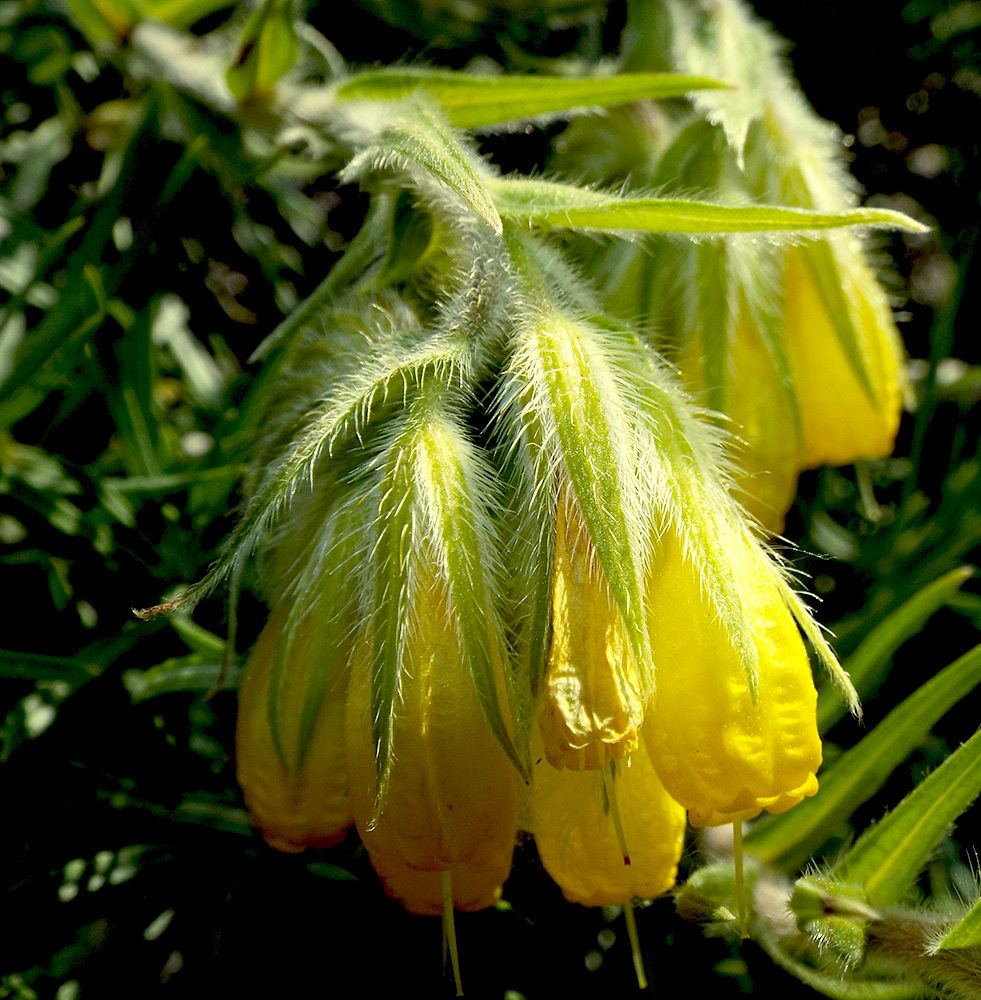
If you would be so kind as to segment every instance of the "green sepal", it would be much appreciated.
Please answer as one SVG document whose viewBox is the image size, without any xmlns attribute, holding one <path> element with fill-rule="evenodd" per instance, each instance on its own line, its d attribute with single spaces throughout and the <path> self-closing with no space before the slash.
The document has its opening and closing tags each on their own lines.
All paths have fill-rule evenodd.
<svg viewBox="0 0 981 1000">
<path fill-rule="evenodd" d="M 723 456 L 723 438 L 704 416 L 693 410 L 687 398 L 650 349 L 629 329 L 620 327 L 620 333 L 631 356 L 627 371 L 632 379 L 635 398 L 642 403 L 641 412 L 651 435 L 651 455 L 647 462 L 651 494 L 657 497 L 663 523 L 672 526 L 702 583 L 704 591 L 722 621 L 731 644 L 740 659 L 747 685 L 755 701 L 758 689 L 758 660 L 756 642 L 742 603 L 741 583 L 734 573 L 739 541 L 751 546 L 757 545 L 747 526 L 736 517 L 725 484 L 725 460 Z M 774 569 L 774 578 L 796 618 L 799 603 Z"/>
<path fill-rule="evenodd" d="M 928 229 L 902 213 L 887 209 L 859 208 L 835 212 L 820 212 L 809 209 L 760 205 L 729 205 L 675 198 L 629 197 L 556 182 L 509 178 L 489 179 L 486 183 L 500 215 L 516 223 L 591 231 L 618 232 L 625 230 L 711 236 L 729 233 L 766 232 L 805 232 L 854 226 L 924 232 Z"/>
<path fill-rule="evenodd" d="M 310 644 L 310 662 L 306 664 L 301 708 L 293 759 L 285 763 L 289 773 L 297 773 L 302 767 L 325 699 L 329 692 L 344 681 L 356 630 L 359 579 L 358 568 L 363 556 L 363 530 L 359 520 L 358 498 L 352 497 L 344 504 L 325 503 L 316 509 L 319 517 L 308 519 L 308 523 L 319 523 L 319 528 L 306 539 L 301 557 L 305 562 L 291 589 L 290 613 L 284 626 L 284 652 L 288 658 L 300 628 L 312 629 L 314 636 Z M 290 668 L 278 647 L 269 688 L 275 687 L 277 668 Z M 275 745 L 280 749 L 278 717 L 272 726 Z"/>
<path fill-rule="evenodd" d="M 500 588 L 496 585 L 497 568 L 494 564 L 498 547 L 489 516 L 490 499 L 487 495 L 494 474 L 468 440 L 461 426 L 446 412 L 440 412 L 439 399 L 418 430 L 414 451 L 413 469 L 420 506 L 428 514 L 430 543 L 435 547 L 438 563 L 445 568 L 453 617 L 483 712 L 492 732 L 526 783 L 529 779 L 530 761 L 521 758 L 515 747 L 498 690 L 498 681 L 507 681 L 508 652 L 505 631 L 495 597 Z"/>
<path fill-rule="evenodd" d="M 343 182 L 349 182 L 375 172 L 386 171 L 393 168 L 406 171 L 424 196 L 448 189 L 456 194 L 469 211 L 481 219 L 497 234 L 502 230 L 501 220 L 485 185 L 477 159 L 463 147 L 436 108 L 421 100 L 407 100 L 385 108 L 380 122 L 373 124 L 371 136 L 339 176 Z"/>
<path fill-rule="evenodd" d="M 733 864 L 729 863 L 715 863 L 697 869 L 675 892 L 675 905 L 678 915 L 686 921 L 703 924 L 723 923 L 728 924 L 735 922 L 734 914 L 739 912 L 739 889 Z M 743 874 L 743 890 L 751 894 L 760 873 L 760 866 L 752 859 L 747 859 Z"/>
<path fill-rule="evenodd" d="M 551 484 L 551 470 L 545 445 L 546 435 L 540 419 L 529 404 L 529 395 L 519 378 L 505 379 L 500 395 L 500 411 L 505 417 L 498 426 L 500 463 L 513 500 L 505 514 L 512 543 L 505 548 L 510 601 L 516 619 L 515 636 L 517 684 L 532 696 L 524 706 L 519 703 L 518 726 L 519 738 L 526 739 L 536 721 L 533 697 L 537 697 L 544 679 L 548 659 L 551 625 L 551 602 L 554 555 L 555 496 Z"/>
<path fill-rule="evenodd" d="M 981 945 L 981 900 L 978 900 L 961 920 L 951 927 L 936 946 L 936 951 L 967 948 L 971 947 L 975 948 Z"/>
<path fill-rule="evenodd" d="M 241 104 L 270 100 L 277 83 L 292 67 L 298 55 L 299 43 L 294 23 L 295 15 L 293 0 L 264 0 L 263 4 L 250 18 L 243 31 L 236 56 L 225 77 L 229 90 Z"/>
<path fill-rule="evenodd" d="M 709 121 L 721 125 L 740 165 L 749 126 L 760 115 L 766 98 L 776 88 L 793 85 L 776 56 L 778 40 L 740 4 L 727 0 L 710 4 L 693 4 L 683 0 L 657 0 L 659 30 L 670 53 L 669 60 L 673 69 L 688 73 L 710 72 L 732 85 L 729 89 L 695 94 L 696 106 Z"/>
<path fill-rule="evenodd" d="M 340 102 L 361 100 L 394 101 L 422 91 L 442 107 L 452 125 L 467 129 L 482 129 L 520 120 L 550 118 L 580 109 L 604 106 L 651 98 L 677 97 L 697 89 L 716 88 L 726 86 L 707 76 L 691 76 L 662 73 L 644 73 L 599 77 L 578 77 L 499 75 L 475 75 L 443 70 L 419 68 L 371 70 L 351 77 L 336 88 L 335 95 Z"/>
<path fill-rule="evenodd" d="M 981 730 L 951 755 L 882 820 L 865 832 L 855 845 L 835 867 L 833 875 L 863 886 L 868 900 L 874 906 L 889 905 L 900 900 L 954 820 L 969 806 L 981 791 Z M 973 669 L 977 674 L 977 657 Z"/>
<path fill-rule="evenodd" d="M 952 599 L 964 583 L 974 575 L 975 567 L 965 566 L 953 570 L 921 589 L 871 630 L 843 665 L 861 698 L 869 695 L 882 680 L 886 668 L 895 653 L 906 640 L 919 633 L 929 618 Z M 844 716 L 846 709 L 835 692 L 826 689 L 819 692 L 817 712 L 819 732 L 825 733 Z"/>
<path fill-rule="evenodd" d="M 398 700 L 398 690 L 410 610 L 410 559 L 415 538 L 413 516 L 416 499 L 413 476 L 407 458 L 411 454 L 413 430 L 404 414 L 398 421 L 400 428 L 385 454 L 379 478 L 375 485 L 377 510 L 369 562 L 371 616 L 365 625 L 371 648 L 369 661 L 370 715 L 375 756 L 376 786 L 372 822 L 376 821 L 384 805 L 392 764 L 394 723 Z"/>
<path fill-rule="evenodd" d="M 864 892 L 861 888 L 818 875 L 810 875 L 798 879 L 791 894 L 788 906 L 801 930 L 808 930 L 812 925 L 829 917 L 856 922 L 863 922 L 878 919 L 879 913 L 867 904 Z"/>
<path fill-rule="evenodd" d="M 747 834 L 744 842 L 746 850 L 762 858 L 766 863 L 786 868 L 803 864 L 860 805 L 874 795 L 901 761 L 905 759 L 931 727 L 981 681 L 981 649 L 979 645 L 938 673 L 898 706 L 855 746 L 840 757 L 822 774 L 819 794 L 802 802 L 790 812 L 764 819 Z"/>
</svg>

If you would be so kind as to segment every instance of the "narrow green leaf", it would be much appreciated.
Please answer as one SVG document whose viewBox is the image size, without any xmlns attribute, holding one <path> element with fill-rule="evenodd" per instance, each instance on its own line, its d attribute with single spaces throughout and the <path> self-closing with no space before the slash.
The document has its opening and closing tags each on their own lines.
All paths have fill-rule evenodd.
<svg viewBox="0 0 981 1000">
<path fill-rule="evenodd" d="M 965 916 L 952 927 L 938 943 L 937 950 L 949 950 L 981 946 L 981 900 L 977 900 Z"/>
<path fill-rule="evenodd" d="M 671 198 L 629 198 L 561 183 L 509 178 L 486 181 L 500 216 L 514 221 L 543 226 L 614 232 L 626 230 L 701 235 L 747 232 L 803 232 L 854 226 L 924 232 L 928 228 L 901 213 L 886 209 L 860 208 L 837 212 L 822 212 L 806 209 L 759 205 L 725 205 Z"/>
<path fill-rule="evenodd" d="M 169 659 L 146 670 L 127 670 L 123 676 L 123 681 L 134 704 L 164 694 L 187 692 L 207 693 L 215 690 L 220 680 L 222 689 L 234 689 L 238 683 L 237 671 L 227 672 L 222 679 L 221 663 L 212 660 L 202 659 L 199 655 L 193 654 L 189 656 Z"/>
<path fill-rule="evenodd" d="M 74 657 L 60 657 L 8 650 L 0 650 L 0 677 L 15 680 L 55 680 L 86 681 L 99 674 L 99 668 Z"/>
<path fill-rule="evenodd" d="M 376 171 L 386 171 L 393 167 L 406 170 L 424 193 L 432 193 L 433 184 L 454 191 L 472 211 L 498 234 L 502 231 L 501 220 L 479 172 L 476 158 L 466 151 L 434 108 L 421 101 L 407 101 L 387 109 L 386 116 L 376 135 L 341 173 L 341 179 L 346 182 Z"/>
<path fill-rule="evenodd" d="M 186 613 L 176 613 L 168 619 L 170 624 L 194 653 L 211 658 L 219 663 L 225 650 L 226 642 L 213 633 L 200 626 Z"/>
<path fill-rule="evenodd" d="M 779 867 L 798 866 L 806 861 L 860 805 L 876 793 L 899 763 L 906 758 L 930 728 L 963 697 L 981 682 L 981 648 L 980 644 L 938 673 L 898 706 L 854 747 L 842 755 L 821 777 L 821 787 L 817 796 L 805 800 L 789 812 L 763 820 L 746 836 L 744 843 L 746 850 Z"/>
<path fill-rule="evenodd" d="M 860 696 L 864 698 L 882 678 L 885 667 L 898 649 L 907 639 L 919 633 L 928 619 L 938 610 L 953 599 L 962 585 L 975 574 L 975 567 L 967 566 L 953 570 L 920 590 L 868 633 L 859 646 L 843 665 Z M 835 692 L 823 689 L 819 695 L 817 711 L 819 730 L 826 733 L 848 711 Z"/>
<path fill-rule="evenodd" d="M 981 791 L 981 731 L 979 731 L 924 780 L 894 809 L 880 822 L 866 831 L 856 844 L 839 863 L 832 874 L 864 887 L 870 904 L 877 906 L 889 905 L 899 900 L 956 818 L 969 806 Z"/>
<path fill-rule="evenodd" d="M 725 87 L 718 81 L 705 76 L 688 76 L 663 73 L 643 73 L 601 77 L 571 77 L 506 75 L 484 76 L 434 69 L 403 68 L 372 70 L 352 77 L 337 87 L 336 96 L 341 101 L 365 100 L 392 101 L 423 91 L 442 106 L 454 127 L 480 129 L 518 120 L 547 118 L 578 109 L 604 106 L 650 98 L 677 97 L 697 89 Z"/>
</svg>

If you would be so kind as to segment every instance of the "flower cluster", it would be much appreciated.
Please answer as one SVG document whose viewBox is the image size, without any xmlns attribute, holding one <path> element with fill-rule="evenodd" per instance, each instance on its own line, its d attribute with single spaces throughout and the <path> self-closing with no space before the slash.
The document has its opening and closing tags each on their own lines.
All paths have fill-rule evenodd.
<svg viewBox="0 0 981 1000">
<path fill-rule="evenodd" d="M 408 361 L 399 352 L 400 382 L 341 387 L 355 377 L 337 358 L 346 354 L 344 325 L 385 317 L 365 343 L 383 346 L 412 310 L 371 296 L 327 318 L 337 342 L 328 362 L 317 350 L 323 334 L 309 332 L 294 365 L 317 395 L 298 394 L 291 403 L 299 428 L 332 426 L 334 435 L 308 470 L 271 542 L 266 568 L 273 614 L 251 657 L 242 690 L 238 739 L 239 777 L 256 824 L 272 847 L 292 851 L 334 844 L 354 824 L 388 892 L 415 913 L 441 913 L 447 897 L 462 911 L 493 904 L 508 873 L 520 814 L 536 839 L 543 863 L 570 900 L 597 906 L 656 896 L 672 887 L 686 826 L 725 823 L 787 808 L 816 791 L 821 748 L 815 721 L 816 696 L 801 626 L 834 670 L 834 661 L 805 609 L 726 491 L 722 437 L 691 405 L 661 361 L 628 327 L 600 324 L 561 301 L 572 276 L 541 247 L 515 234 L 508 243 L 510 275 L 499 285 L 518 306 L 511 318 L 497 317 L 508 352 L 497 370 L 492 440 L 480 446 L 471 428 L 484 417 L 460 387 L 471 361 L 453 345 Z M 278 482 L 302 446 L 303 434 L 282 448 L 282 417 L 271 423 L 277 458 L 262 465 L 265 482 Z M 318 367 L 331 371 L 328 393 L 312 378 Z"/>
<path fill-rule="evenodd" d="M 570 900 L 596 906 L 658 896 L 673 886 L 686 825 L 719 825 L 787 809 L 816 792 L 821 753 L 807 640 L 850 701 L 854 694 L 818 628 L 733 494 L 735 471 L 727 434 L 693 401 L 643 329 L 616 317 L 609 256 L 596 289 L 549 233 L 550 228 L 678 230 L 710 238 L 662 269 L 670 279 L 682 264 L 724 279 L 720 287 L 700 278 L 682 308 L 692 331 L 722 323 L 721 350 L 702 358 L 698 341 L 682 341 L 690 383 L 732 385 L 723 406 L 738 418 L 755 474 L 773 472 L 786 485 L 804 464 L 847 460 L 854 435 L 838 436 L 818 407 L 829 391 L 885 421 L 859 447 L 872 455 L 889 446 L 898 394 L 894 354 L 881 341 L 884 305 L 874 281 L 845 241 L 777 247 L 785 286 L 783 314 L 809 319 L 798 336 L 775 339 L 748 287 L 763 288 L 775 261 L 722 234 L 840 226 L 854 222 L 909 225 L 894 214 L 767 208 L 748 215 L 742 208 L 603 193 L 558 183 L 497 177 L 451 129 L 437 98 L 469 124 L 501 112 L 464 107 L 457 80 L 415 72 L 350 81 L 339 88 L 336 134 L 353 147 L 343 178 L 373 185 L 372 210 L 358 239 L 298 319 L 268 345 L 279 375 L 268 398 L 248 506 L 219 572 L 235 569 L 259 549 L 271 615 L 245 669 L 238 728 L 238 774 L 255 824 L 272 847 L 289 852 L 335 844 L 354 826 L 389 894 L 418 914 L 485 908 L 500 896 L 519 826 L 533 833 L 544 865 Z M 857 318 L 842 338 L 833 320 L 810 322 L 846 263 L 856 287 L 844 289 Z M 620 290 L 647 270 L 622 257 Z M 800 431 L 772 437 L 773 421 Z M 629 86 L 665 87 L 658 75 Z M 736 272 L 754 277 L 745 287 L 729 280 Z M 689 152 L 703 141 L 686 132 Z"/>
</svg>

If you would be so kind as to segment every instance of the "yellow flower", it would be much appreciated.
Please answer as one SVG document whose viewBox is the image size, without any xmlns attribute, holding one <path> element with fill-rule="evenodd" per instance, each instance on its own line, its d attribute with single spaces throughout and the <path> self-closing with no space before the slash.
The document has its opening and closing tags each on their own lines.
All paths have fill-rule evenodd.
<svg viewBox="0 0 981 1000">
<path fill-rule="evenodd" d="M 729 428 L 737 440 L 733 443 L 734 463 L 734 493 L 748 513 L 769 532 L 775 534 L 783 530 L 785 516 L 794 500 L 800 468 L 801 447 L 789 398 L 773 359 L 744 302 L 730 334 L 728 349 L 728 383 L 724 386 L 723 404 L 730 421 Z M 682 378 L 699 399 L 708 398 L 710 388 L 701 341 L 691 340 L 678 361 Z"/>
<path fill-rule="evenodd" d="M 589 906 L 618 905 L 635 898 L 649 899 L 669 891 L 674 883 L 686 828 L 685 809 L 666 793 L 653 768 L 641 741 L 637 752 L 614 761 L 615 777 L 610 777 L 609 768 L 578 771 L 556 768 L 542 758 L 542 746 L 533 744 L 534 767 L 528 800 L 531 826 L 544 867 L 570 901 Z M 614 806 L 621 822 L 622 838 L 617 833 Z M 624 858 L 624 846 L 628 852 L 629 864 Z M 611 801 L 610 788 L 616 801 Z"/>
<path fill-rule="evenodd" d="M 270 846 L 287 853 L 296 853 L 308 848 L 324 848 L 340 842 L 354 821 L 347 796 L 347 776 L 342 724 L 347 671 L 341 669 L 318 705 L 304 706 L 311 695 L 310 684 L 316 689 L 315 673 L 332 667 L 317 660 L 316 630 L 308 619 L 303 622 L 282 666 L 275 713 L 278 721 L 279 747 L 274 737 L 270 701 L 285 616 L 282 606 L 273 613 L 250 656 L 239 695 L 236 747 L 238 778 L 254 823 Z M 300 754 L 301 727 L 309 711 L 315 714 L 305 753 Z"/>
<path fill-rule="evenodd" d="M 854 338 L 848 349 L 865 371 L 871 392 L 863 386 L 853 361 L 849 360 L 831 316 L 829 302 L 823 296 L 808 261 L 808 247 L 795 247 L 787 251 L 785 265 L 786 346 L 801 414 L 803 437 L 802 469 L 824 464 L 836 466 L 887 455 L 892 451 L 901 413 L 903 380 L 900 339 L 883 293 L 870 269 L 846 243 L 833 243 L 835 278 L 840 282 L 842 299 L 847 302 Z"/>
<path fill-rule="evenodd" d="M 754 639 L 759 663 L 757 696 L 753 697 L 741 658 L 733 647 L 723 624 L 705 597 L 699 580 L 675 535 L 665 534 L 650 572 L 648 592 L 651 643 L 656 667 L 656 693 L 642 732 L 653 765 L 669 794 L 688 809 L 692 825 L 715 825 L 757 815 L 762 809 L 779 813 L 818 791 L 816 773 L 823 756 L 815 716 L 816 695 L 808 659 L 798 630 L 773 580 L 773 571 L 749 540 L 739 537 L 731 563 L 736 569 L 743 610 Z"/>
<path fill-rule="evenodd" d="M 516 771 L 486 722 L 450 608 L 445 583 L 438 578 L 430 562 L 421 557 L 404 663 L 400 665 L 400 691 L 392 735 L 392 755 L 386 791 L 377 805 L 376 752 L 371 720 L 370 635 L 366 633 L 355 648 L 345 722 L 351 802 L 357 829 L 387 892 L 412 912 L 437 915 L 443 912 L 441 872 L 451 872 L 454 907 L 469 911 L 493 905 L 510 870 L 516 827 Z M 502 664 L 498 676 L 501 702 L 506 704 Z"/>
<path fill-rule="evenodd" d="M 552 603 L 552 637 L 545 677 L 545 691 L 539 721 L 544 741 L 544 752 L 551 764 L 575 769 L 604 767 L 609 759 L 633 753 L 638 747 L 638 731 L 643 719 L 645 703 L 634 657 L 619 610 L 614 602 L 578 510 L 567 490 L 560 497 L 556 516 L 555 552 Z"/>
</svg>

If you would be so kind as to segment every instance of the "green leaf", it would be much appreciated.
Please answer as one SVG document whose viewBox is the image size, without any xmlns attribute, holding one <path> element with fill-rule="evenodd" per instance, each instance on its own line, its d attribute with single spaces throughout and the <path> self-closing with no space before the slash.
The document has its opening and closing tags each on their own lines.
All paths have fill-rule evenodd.
<svg viewBox="0 0 981 1000">
<path fill-rule="evenodd" d="M 15 680 L 68 680 L 72 682 L 84 682 L 99 674 L 100 668 L 93 664 L 89 664 L 76 657 L 61 657 L 8 650 L 0 650 L 0 677 Z"/>
<path fill-rule="evenodd" d="M 726 205 L 672 198 L 629 198 L 561 183 L 510 178 L 485 181 L 502 218 L 533 225 L 611 232 L 627 230 L 661 233 L 683 233 L 697 235 L 750 232 L 804 232 L 855 226 L 923 232 L 928 228 L 898 212 L 886 209 L 860 208 L 837 212 L 822 212 L 806 209 L 756 205 Z"/>
<path fill-rule="evenodd" d="M 477 159 L 464 148 L 438 113 L 422 101 L 407 101 L 387 108 L 380 124 L 362 149 L 340 174 L 341 180 L 347 182 L 374 172 L 383 172 L 394 168 L 407 171 L 414 182 L 425 195 L 441 194 L 447 188 L 456 193 L 468 208 L 498 235 L 502 229 L 501 220 L 481 176 Z"/>
<path fill-rule="evenodd" d="M 604 106 L 650 98 L 677 97 L 696 89 L 724 87 L 717 80 L 704 76 L 687 76 L 664 73 L 643 73 L 601 77 L 518 76 L 514 75 L 481 76 L 443 70 L 404 68 L 374 70 L 359 74 L 340 84 L 335 93 L 339 101 L 369 100 L 392 101 L 423 91 L 442 107 L 452 125 L 469 129 L 481 129 L 518 120 L 547 118 L 578 109 Z"/>
<path fill-rule="evenodd" d="M 949 950 L 981 946 L 981 900 L 978 900 L 963 918 L 954 925 L 937 944 L 936 950 Z"/>
<path fill-rule="evenodd" d="M 898 706 L 853 748 L 842 755 L 820 778 L 821 786 L 817 795 L 802 802 L 790 812 L 761 821 L 744 839 L 745 850 L 780 868 L 800 865 L 832 835 L 856 808 L 876 793 L 899 763 L 906 758 L 932 726 L 963 697 L 981 682 L 981 648 L 980 644 L 938 673 Z"/>
<path fill-rule="evenodd" d="M 86 36 L 91 45 L 108 40 L 119 42 L 127 39 L 140 18 L 139 5 L 131 0 L 64 0 L 74 22 Z"/>
<path fill-rule="evenodd" d="M 919 633 L 927 621 L 935 612 L 953 599 L 963 584 L 975 574 L 974 567 L 966 566 L 953 570 L 921 589 L 870 631 L 859 646 L 843 665 L 861 698 L 867 696 L 882 679 L 887 665 L 897 650 L 906 640 Z M 817 711 L 819 730 L 826 733 L 848 710 L 834 691 L 822 690 L 819 695 Z"/>
<path fill-rule="evenodd" d="M 973 801 L 981 790 L 981 731 L 979 731 L 924 780 L 894 809 L 880 822 L 866 831 L 856 844 L 836 866 L 832 874 L 864 886 L 868 900 L 875 907 L 898 902 L 952 823 Z"/>
<path fill-rule="evenodd" d="M 238 683 L 238 670 L 230 671 L 223 678 L 221 663 L 203 658 L 196 653 L 188 656 L 169 659 L 146 670 L 129 670 L 124 673 L 123 680 L 133 702 L 138 703 L 163 694 L 191 691 L 205 693 L 216 691 L 221 680 L 221 689 L 234 689 Z"/>
</svg>

